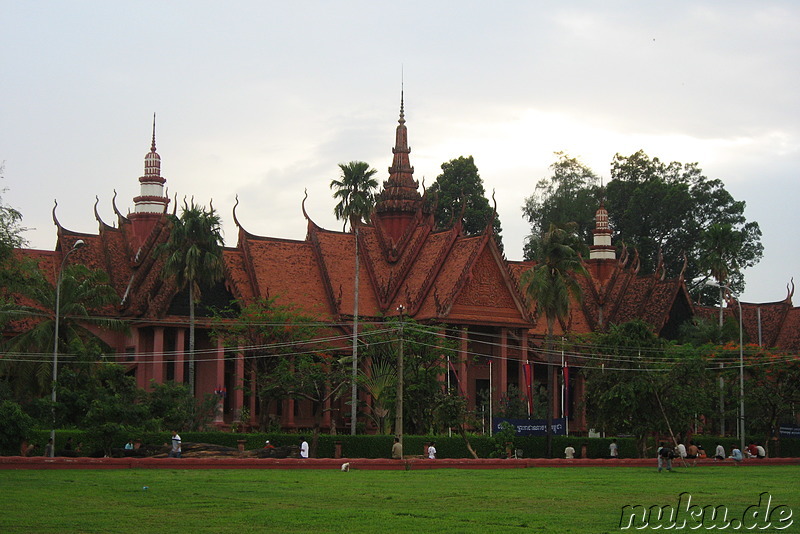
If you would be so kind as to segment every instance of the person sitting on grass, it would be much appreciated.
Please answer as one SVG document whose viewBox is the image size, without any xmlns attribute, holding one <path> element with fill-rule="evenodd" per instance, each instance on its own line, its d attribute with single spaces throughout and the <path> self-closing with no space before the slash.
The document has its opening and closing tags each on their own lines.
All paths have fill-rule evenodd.
<svg viewBox="0 0 800 534">
<path fill-rule="evenodd" d="M 571 444 L 567 444 L 569 445 L 565 448 L 565 459 L 574 459 L 575 451 Z"/>
<path fill-rule="evenodd" d="M 743 458 L 743 456 L 742 452 L 738 447 L 734 447 L 731 454 L 730 458 L 738 465 L 742 462 Z"/>
</svg>

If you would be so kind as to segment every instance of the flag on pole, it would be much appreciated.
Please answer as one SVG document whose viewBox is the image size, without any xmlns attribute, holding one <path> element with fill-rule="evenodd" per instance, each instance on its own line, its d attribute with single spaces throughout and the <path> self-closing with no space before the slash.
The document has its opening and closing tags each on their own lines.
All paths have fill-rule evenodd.
<svg viewBox="0 0 800 534">
<path fill-rule="evenodd" d="M 568 419 L 569 415 L 569 368 L 565 357 L 563 369 L 564 390 L 563 417 Z"/>
<path fill-rule="evenodd" d="M 525 389 L 528 407 L 528 415 L 530 416 L 533 412 L 533 394 L 532 365 L 529 363 L 525 363 L 523 366 L 523 370 L 525 382 Z"/>
<path fill-rule="evenodd" d="M 452 362 L 453 361 L 448 360 L 448 363 L 454 375 L 455 375 L 458 386 L 459 391 L 462 396 L 466 397 L 466 394 L 463 388 L 459 375 L 456 370 Z"/>
</svg>

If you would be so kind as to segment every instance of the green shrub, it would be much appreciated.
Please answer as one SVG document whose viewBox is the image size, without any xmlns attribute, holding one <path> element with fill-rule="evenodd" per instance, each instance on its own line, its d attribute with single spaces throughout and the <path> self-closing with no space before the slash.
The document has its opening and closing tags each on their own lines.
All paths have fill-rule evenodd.
<svg viewBox="0 0 800 534">
<path fill-rule="evenodd" d="M 23 441 L 30 441 L 33 435 L 34 420 L 23 411 L 19 404 L 7 400 L 0 403 L 0 454 L 5 455 L 20 455 L 20 447 Z"/>
</svg>

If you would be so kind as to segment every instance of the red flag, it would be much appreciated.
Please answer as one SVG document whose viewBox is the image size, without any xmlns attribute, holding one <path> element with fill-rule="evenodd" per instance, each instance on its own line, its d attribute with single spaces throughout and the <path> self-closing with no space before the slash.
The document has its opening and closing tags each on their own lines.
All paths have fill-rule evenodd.
<svg viewBox="0 0 800 534">
<path fill-rule="evenodd" d="M 459 375 L 456 370 L 452 362 L 448 360 L 449 365 L 454 375 L 455 375 L 458 386 L 459 391 L 462 396 L 466 397 L 466 394 L 463 389 Z"/>
<path fill-rule="evenodd" d="M 565 359 L 563 370 L 564 388 L 564 403 L 563 410 L 565 418 L 569 417 L 569 369 Z"/>
<path fill-rule="evenodd" d="M 532 377 L 532 367 L 530 363 L 525 363 L 523 366 L 524 375 L 526 388 L 525 388 L 528 405 L 528 411 L 529 417 L 533 412 L 533 400 Z"/>
</svg>

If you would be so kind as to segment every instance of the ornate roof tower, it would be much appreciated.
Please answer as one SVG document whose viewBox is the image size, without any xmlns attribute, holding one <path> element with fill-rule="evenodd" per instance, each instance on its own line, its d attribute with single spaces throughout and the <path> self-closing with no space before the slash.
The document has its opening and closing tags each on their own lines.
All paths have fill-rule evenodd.
<svg viewBox="0 0 800 534">
<path fill-rule="evenodd" d="M 165 180 L 161 175 L 161 158 L 156 151 L 155 128 L 155 115 L 154 113 L 151 149 L 146 155 L 144 163 L 145 171 L 144 176 L 139 177 L 140 187 L 140 195 L 133 198 L 135 204 L 134 213 L 130 214 L 129 218 L 133 224 L 134 234 L 137 241 L 137 248 L 146 240 L 156 223 L 165 213 L 170 199 L 165 195 L 164 188 Z"/>
<path fill-rule="evenodd" d="M 418 190 L 418 182 L 413 179 L 414 168 L 410 165 L 409 156 L 411 150 L 408 145 L 404 114 L 404 98 L 401 90 L 401 99 L 400 114 L 396 131 L 396 140 L 393 149 L 393 165 L 388 169 L 390 174 L 389 179 L 385 181 L 383 189 L 378 195 L 375 208 L 376 216 L 382 221 L 384 230 L 392 240 L 398 241 L 422 205 L 422 198 Z"/>
</svg>

